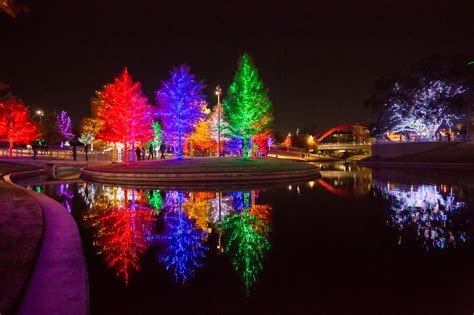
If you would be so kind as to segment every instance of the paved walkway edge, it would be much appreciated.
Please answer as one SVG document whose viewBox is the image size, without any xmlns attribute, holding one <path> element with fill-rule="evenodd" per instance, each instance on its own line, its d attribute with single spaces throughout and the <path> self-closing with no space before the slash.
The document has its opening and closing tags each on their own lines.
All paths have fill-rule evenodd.
<svg viewBox="0 0 474 315">
<path fill-rule="evenodd" d="M 24 188 L 14 183 L 16 180 L 38 174 L 38 170 L 6 174 L 4 178 L 5 182 L 24 190 L 36 200 L 43 210 L 44 224 L 43 238 L 35 265 L 17 314 L 22 315 L 43 315 L 58 314 L 85 315 L 89 314 L 89 293 L 87 267 L 78 228 L 72 216 L 61 204 L 46 196 Z"/>
</svg>

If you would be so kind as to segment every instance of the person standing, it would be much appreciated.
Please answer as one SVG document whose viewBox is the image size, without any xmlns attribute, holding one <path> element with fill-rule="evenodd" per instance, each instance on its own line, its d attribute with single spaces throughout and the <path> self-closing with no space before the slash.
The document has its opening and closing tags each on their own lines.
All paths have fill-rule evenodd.
<svg viewBox="0 0 474 315">
<path fill-rule="evenodd" d="M 148 159 L 149 161 L 151 157 L 152 161 L 154 158 L 154 149 L 152 144 L 150 143 L 148 150 L 149 150 Z"/>
<path fill-rule="evenodd" d="M 160 146 L 160 151 L 161 155 L 160 159 L 165 159 L 165 157 L 166 147 L 164 143 L 163 142 Z"/>
<path fill-rule="evenodd" d="M 135 149 L 137 160 L 138 162 L 140 159 L 141 151 L 139 147 L 137 145 L 136 151 Z"/>
</svg>

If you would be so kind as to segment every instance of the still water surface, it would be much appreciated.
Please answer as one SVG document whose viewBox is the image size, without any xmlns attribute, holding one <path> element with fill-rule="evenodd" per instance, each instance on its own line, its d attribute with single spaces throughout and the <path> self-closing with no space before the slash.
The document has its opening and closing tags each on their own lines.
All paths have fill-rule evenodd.
<svg viewBox="0 0 474 315">
<path fill-rule="evenodd" d="M 186 191 L 130 188 L 77 181 L 28 186 L 56 199 L 70 211 L 79 226 L 88 265 L 91 314 L 247 313 L 378 314 L 472 314 L 474 310 L 474 257 L 473 234 L 474 175 L 465 171 L 378 169 L 372 170 L 352 164 L 322 164 L 321 177 L 308 182 L 262 189 L 250 189 L 235 191 Z"/>
</svg>

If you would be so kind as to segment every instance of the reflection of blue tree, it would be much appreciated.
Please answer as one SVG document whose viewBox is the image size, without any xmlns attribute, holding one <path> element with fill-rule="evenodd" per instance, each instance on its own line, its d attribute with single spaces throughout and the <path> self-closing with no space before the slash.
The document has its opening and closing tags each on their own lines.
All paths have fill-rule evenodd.
<svg viewBox="0 0 474 315">
<path fill-rule="evenodd" d="M 183 193 L 179 192 L 175 195 L 171 191 L 172 196 L 166 201 L 177 200 L 177 213 L 169 212 L 164 216 L 165 224 L 165 234 L 158 238 L 164 241 L 164 250 L 160 255 L 159 259 L 165 266 L 167 270 L 172 270 L 177 282 L 185 283 L 189 279 L 194 276 L 196 269 L 202 267 L 202 260 L 205 256 L 205 251 L 209 248 L 202 242 L 208 234 L 195 226 L 194 222 L 187 217 L 182 211 Z M 173 198 L 175 196 L 178 198 Z"/>
<path fill-rule="evenodd" d="M 458 242 L 466 242 L 468 238 L 467 233 L 463 231 L 463 225 L 470 220 L 464 217 L 462 211 L 464 203 L 456 201 L 452 192 L 445 197 L 438 191 L 436 186 L 424 185 L 409 189 L 402 189 L 393 185 L 384 186 L 383 185 L 379 190 L 384 198 L 390 201 L 390 214 L 392 225 L 397 228 L 400 232 L 406 231 L 410 226 L 414 226 L 416 229 L 417 238 L 422 240 L 426 250 L 433 248 L 442 248 L 455 247 Z"/>
<path fill-rule="evenodd" d="M 242 192 L 229 192 L 228 195 L 231 196 L 232 199 L 234 204 L 234 209 L 239 212 L 241 212 L 244 208 L 244 193 Z"/>
</svg>

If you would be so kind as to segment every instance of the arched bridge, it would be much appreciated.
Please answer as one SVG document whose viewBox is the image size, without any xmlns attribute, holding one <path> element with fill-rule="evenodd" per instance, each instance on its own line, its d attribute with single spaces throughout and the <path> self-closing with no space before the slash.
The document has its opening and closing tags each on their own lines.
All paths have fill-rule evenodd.
<svg viewBox="0 0 474 315">
<path fill-rule="evenodd" d="M 341 125 L 328 129 L 317 136 L 317 151 L 363 151 L 367 153 L 370 152 L 370 148 L 371 146 L 369 130 L 367 125 L 356 123 L 349 123 Z"/>
</svg>

